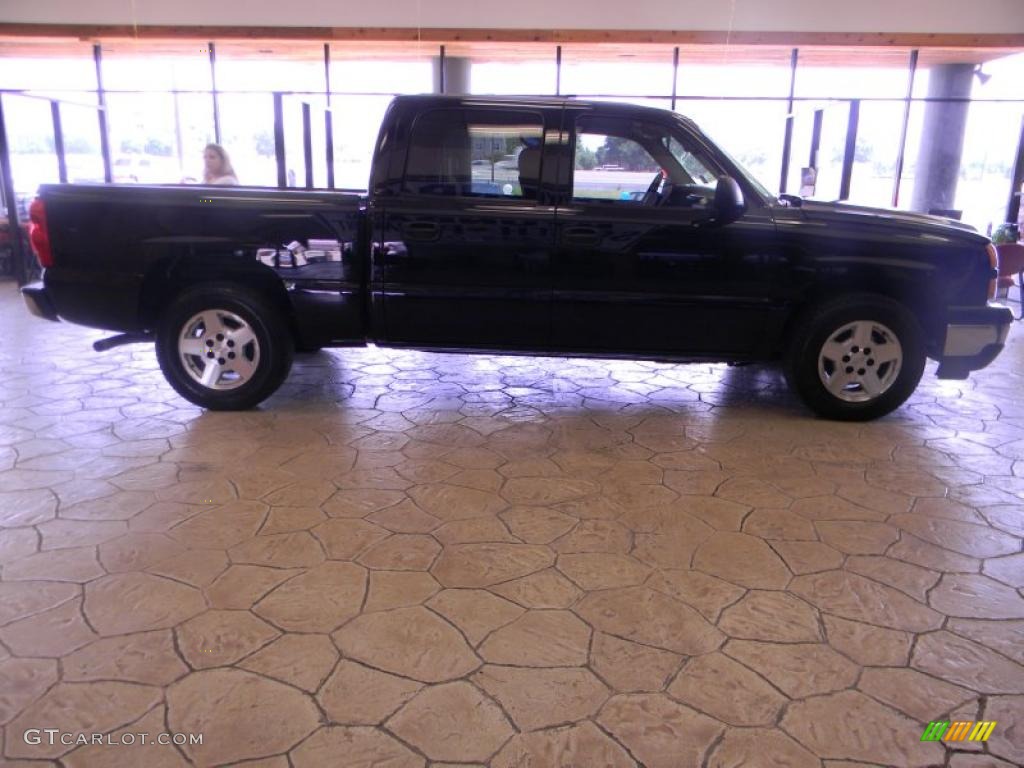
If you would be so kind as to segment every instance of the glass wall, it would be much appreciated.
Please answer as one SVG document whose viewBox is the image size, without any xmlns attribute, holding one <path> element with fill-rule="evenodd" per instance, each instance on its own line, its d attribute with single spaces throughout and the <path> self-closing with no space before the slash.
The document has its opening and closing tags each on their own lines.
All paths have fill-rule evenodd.
<svg viewBox="0 0 1024 768">
<path fill-rule="evenodd" d="M 786 191 L 834 201 L 840 196 L 851 99 L 859 101 L 860 111 L 848 201 L 883 207 L 892 203 L 909 75 L 909 49 L 801 48 L 794 71 L 789 47 L 574 44 L 556 45 L 458 42 L 446 45 L 446 55 L 470 61 L 470 91 L 479 94 L 571 95 L 672 108 L 693 119 L 770 190 L 779 189 L 787 120 L 793 121 Z M 209 43 L 123 42 L 103 43 L 101 65 L 112 176 L 117 183 L 194 183 L 203 180 L 202 149 L 220 135 L 242 185 L 277 186 L 278 152 L 282 154 L 287 185 L 306 186 L 302 107 L 309 104 L 313 186 L 328 186 L 326 113 L 332 117 L 334 186 L 365 190 L 374 141 L 387 104 L 395 94 L 431 92 L 439 46 L 434 43 L 330 43 L 327 60 L 323 43 L 233 40 L 216 43 L 214 79 Z M 68 181 L 97 182 L 103 179 L 96 64 L 92 45 L 76 42 L 0 43 L 0 81 L 18 196 L 31 196 L 39 184 L 59 180 L 50 101 L 59 101 Z M 1024 53 L 985 62 L 972 90 L 956 202 L 966 221 L 984 231 L 1004 217 L 1024 108 Z M 915 77 L 900 186 L 899 207 L 911 206 L 930 64 L 943 54 L 925 50 Z M 815 113 L 822 111 L 814 185 L 806 185 L 803 170 L 812 164 Z M 282 93 L 282 147 L 275 144 L 274 92 Z"/>
</svg>

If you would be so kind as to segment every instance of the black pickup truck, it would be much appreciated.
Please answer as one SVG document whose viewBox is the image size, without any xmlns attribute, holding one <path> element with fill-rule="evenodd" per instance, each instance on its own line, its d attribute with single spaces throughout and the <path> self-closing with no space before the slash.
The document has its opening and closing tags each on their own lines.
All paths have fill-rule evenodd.
<svg viewBox="0 0 1024 768">
<path fill-rule="evenodd" d="M 961 378 L 991 362 L 1003 347 L 1012 316 L 1007 308 L 987 304 L 993 289 L 995 251 L 987 239 L 965 225 L 928 216 L 772 196 L 684 116 L 653 108 L 569 99 L 415 96 L 394 99 L 379 130 L 368 193 L 186 186 L 44 186 L 31 208 L 31 241 L 45 273 L 42 281 L 23 289 L 30 310 L 43 317 L 123 332 L 96 345 L 99 350 L 124 342 L 153 341 L 167 381 L 186 399 L 210 409 L 249 409 L 273 393 L 289 373 L 293 351 L 373 344 L 433 350 L 684 361 L 783 362 L 791 386 L 814 411 L 831 419 L 866 420 L 891 412 L 906 400 L 921 379 L 927 356 L 939 361 L 938 377 Z"/>
</svg>

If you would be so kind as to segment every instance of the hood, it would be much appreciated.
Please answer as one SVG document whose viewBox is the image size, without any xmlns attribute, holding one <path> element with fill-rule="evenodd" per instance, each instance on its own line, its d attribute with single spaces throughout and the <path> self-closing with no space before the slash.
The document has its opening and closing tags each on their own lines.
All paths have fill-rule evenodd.
<svg viewBox="0 0 1024 768">
<path fill-rule="evenodd" d="M 919 213 L 888 208 L 877 208 L 840 202 L 827 202 L 804 200 L 798 209 L 809 221 L 825 221 L 834 220 L 846 223 L 859 220 L 866 226 L 898 229 L 919 234 L 924 233 L 970 241 L 984 244 L 988 242 L 988 238 L 981 234 L 971 225 L 951 219 Z"/>
</svg>

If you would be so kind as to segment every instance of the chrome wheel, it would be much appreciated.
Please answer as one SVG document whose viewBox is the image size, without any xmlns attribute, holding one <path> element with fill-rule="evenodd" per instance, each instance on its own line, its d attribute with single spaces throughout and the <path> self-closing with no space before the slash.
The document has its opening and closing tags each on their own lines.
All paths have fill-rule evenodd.
<svg viewBox="0 0 1024 768">
<path fill-rule="evenodd" d="M 220 391 L 234 389 L 248 382 L 260 365 L 260 346 L 255 334 L 249 324 L 237 314 L 223 309 L 208 309 L 194 315 L 183 325 L 178 340 L 178 353 L 187 374 L 195 381 L 207 388 Z"/>
<path fill-rule="evenodd" d="M 818 372 L 822 383 L 833 396 L 845 402 L 858 403 L 868 402 L 881 396 L 895 383 L 903 362 L 903 351 L 898 337 L 886 326 L 874 321 L 858 320 L 844 325 L 828 336 L 821 349 L 818 358 Z"/>
</svg>

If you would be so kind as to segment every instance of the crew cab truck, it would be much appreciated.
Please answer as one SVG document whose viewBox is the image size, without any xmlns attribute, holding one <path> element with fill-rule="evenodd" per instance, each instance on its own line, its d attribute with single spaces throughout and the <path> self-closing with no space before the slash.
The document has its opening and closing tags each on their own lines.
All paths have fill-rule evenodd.
<svg viewBox="0 0 1024 768">
<path fill-rule="evenodd" d="M 939 378 L 961 378 L 993 361 L 1003 347 L 1012 318 L 1009 309 L 992 304 L 995 250 L 968 225 L 922 215 L 773 196 L 688 120 L 673 112 L 631 105 L 564 99 L 404 96 L 392 101 L 378 133 L 368 193 L 181 186 L 45 185 L 31 208 L 31 240 L 44 271 L 42 281 L 22 290 L 30 310 L 38 315 L 122 333 L 94 345 L 101 349 L 127 342 L 153 341 L 166 380 L 187 400 L 210 409 L 248 409 L 271 395 L 289 374 L 293 351 L 372 344 L 430 350 L 685 361 L 783 362 L 790 385 L 810 408 L 827 418 L 869 420 L 898 408 L 917 387 L 928 356 L 938 361 Z"/>
</svg>

